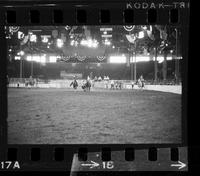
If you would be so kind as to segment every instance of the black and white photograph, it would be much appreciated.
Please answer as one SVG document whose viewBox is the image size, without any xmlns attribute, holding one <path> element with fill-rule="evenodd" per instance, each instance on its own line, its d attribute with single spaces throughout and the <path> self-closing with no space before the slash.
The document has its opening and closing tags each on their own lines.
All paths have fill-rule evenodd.
<svg viewBox="0 0 200 176">
<path fill-rule="evenodd" d="M 7 46 L 7 86 L 8 108 L 7 127 L 8 144 L 176 144 L 182 142 L 182 68 L 183 60 L 181 44 L 183 35 L 177 26 L 163 25 L 112 25 L 98 26 L 90 25 L 70 26 L 5 26 Z"/>
</svg>

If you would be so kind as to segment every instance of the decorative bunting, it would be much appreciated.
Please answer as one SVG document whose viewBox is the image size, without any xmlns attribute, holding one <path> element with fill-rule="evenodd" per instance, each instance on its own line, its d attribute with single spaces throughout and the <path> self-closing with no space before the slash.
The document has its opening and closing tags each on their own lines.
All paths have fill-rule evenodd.
<svg viewBox="0 0 200 176">
<path fill-rule="evenodd" d="M 9 31 L 13 36 L 13 33 L 16 33 L 19 29 L 21 27 L 17 26 L 11 26 L 9 27 Z"/>
<path fill-rule="evenodd" d="M 100 61 L 102 61 L 107 57 L 103 56 L 97 56 L 97 59 Z"/>
<path fill-rule="evenodd" d="M 78 60 L 82 62 L 83 61 L 86 59 L 86 56 L 78 56 L 80 55 L 76 56 Z"/>
<path fill-rule="evenodd" d="M 123 26 L 125 30 L 129 32 L 133 30 L 135 27 L 135 25 L 130 25 L 132 26 Z"/>
</svg>

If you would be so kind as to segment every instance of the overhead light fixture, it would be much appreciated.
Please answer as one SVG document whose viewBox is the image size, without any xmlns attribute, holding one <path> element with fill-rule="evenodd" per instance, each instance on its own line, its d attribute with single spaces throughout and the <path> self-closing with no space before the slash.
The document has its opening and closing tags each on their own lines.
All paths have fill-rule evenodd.
<svg viewBox="0 0 200 176">
<path fill-rule="evenodd" d="M 140 39 L 144 38 L 144 31 L 140 31 L 138 35 L 139 40 Z"/>
<path fill-rule="evenodd" d="M 87 45 L 87 40 L 81 40 L 80 44 L 83 45 Z"/>
<path fill-rule="evenodd" d="M 90 39 L 86 40 L 82 39 L 84 40 L 81 40 L 80 44 L 84 46 L 86 46 L 92 48 L 96 48 L 98 45 L 98 41 L 94 39 L 95 40 Z"/>
<path fill-rule="evenodd" d="M 20 60 L 22 58 L 19 56 L 15 56 L 15 60 Z"/>
<path fill-rule="evenodd" d="M 19 31 L 18 32 L 18 39 L 23 39 L 25 35 L 23 32 Z"/>
<path fill-rule="evenodd" d="M 31 32 L 29 32 L 30 38 L 30 42 L 37 42 L 37 36 Z"/>
<path fill-rule="evenodd" d="M 27 61 L 32 61 L 32 56 L 28 55 L 26 58 Z"/>
<path fill-rule="evenodd" d="M 112 34 L 105 34 L 107 35 L 104 34 L 100 36 L 102 36 L 102 38 L 112 38 Z"/>
<path fill-rule="evenodd" d="M 62 48 L 64 44 L 63 40 L 61 39 L 57 39 L 57 46 L 58 48 Z"/>
<path fill-rule="evenodd" d="M 100 28 L 100 31 L 112 31 L 114 29 L 107 27 L 109 28 Z"/>
<path fill-rule="evenodd" d="M 51 36 L 49 35 L 41 35 L 42 41 L 44 43 L 48 43 L 49 39 Z"/>
<path fill-rule="evenodd" d="M 25 54 L 24 51 L 21 51 L 17 53 L 18 55 L 23 56 Z"/>
<path fill-rule="evenodd" d="M 93 48 L 96 48 L 98 45 L 98 43 L 94 42 L 92 45 Z"/>
<path fill-rule="evenodd" d="M 104 44 L 109 46 L 110 44 L 111 46 L 111 42 L 107 39 L 105 39 Z"/>
<path fill-rule="evenodd" d="M 110 63 L 126 63 L 126 57 L 123 53 L 120 57 L 120 55 L 116 56 L 110 56 L 109 59 Z"/>
<path fill-rule="evenodd" d="M 40 62 L 42 63 L 46 63 L 46 55 L 44 55 L 40 57 Z"/>
</svg>

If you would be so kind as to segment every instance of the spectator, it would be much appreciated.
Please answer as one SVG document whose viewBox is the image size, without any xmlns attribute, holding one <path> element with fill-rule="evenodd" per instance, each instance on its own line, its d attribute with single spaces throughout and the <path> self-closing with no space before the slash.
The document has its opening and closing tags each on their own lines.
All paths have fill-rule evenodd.
<svg viewBox="0 0 200 176">
<path fill-rule="evenodd" d="M 87 76 L 87 81 L 90 81 L 90 76 Z"/>
<path fill-rule="evenodd" d="M 96 75 L 94 78 L 94 81 L 98 81 L 98 79 Z"/>
<path fill-rule="evenodd" d="M 115 84 L 115 88 L 118 89 L 118 85 L 119 87 L 118 82 L 119 81 L 116 81 Z"/>
<path fill-rule="evenodd" d="M 115 90 L 114 89 L 114 80 L 111 80 L 111 89 Z"/>
<path fill-rule="evenodd" d="M 102 81 L 101 75 L 100 77 L 99 75 L 98 81 Z"/>
<path fill-rule="evenodd" d="M 19 88 L 19 82 L 17 82 L 17 88 Z"/>
<path fill-rule="evenodd" d="M 131 81 L 132 90 L 134 87 L 134 83 L 135 85 L 134 81 Z"/>
<path fill-rule="evenodd" d="M 119 88 L 121 91 L 122 87 L 122 82 L 120 80 L 119 84 Z"/>
<path fill-rule="evenodd" d="M 141 86 L 141 88 L 144 88 L 144 80 L 143 75 L 141 75 L 138 81 L 139 81 L 139 83 Z"/>
</svg>

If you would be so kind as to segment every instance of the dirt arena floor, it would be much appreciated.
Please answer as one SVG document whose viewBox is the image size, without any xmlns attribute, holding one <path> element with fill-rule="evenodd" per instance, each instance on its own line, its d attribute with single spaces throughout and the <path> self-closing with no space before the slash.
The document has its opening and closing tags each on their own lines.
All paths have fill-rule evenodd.
<svg viewBox="0 0 200 176">
<path fill-rule="evenodd" d="M 57 89 L 39 89 L 9 88 L 8 93 L 8 144 L 81 144 L 85 143 L 90 144 L 94 143 L 97 144 L 125 143 L 141 144 L 148 143 L 181 143 L 181 95 L 169 93 L 145 90 L 93 90 L 90 92 L 84 92 L 81 90 Z"/>
</svg>

